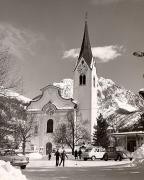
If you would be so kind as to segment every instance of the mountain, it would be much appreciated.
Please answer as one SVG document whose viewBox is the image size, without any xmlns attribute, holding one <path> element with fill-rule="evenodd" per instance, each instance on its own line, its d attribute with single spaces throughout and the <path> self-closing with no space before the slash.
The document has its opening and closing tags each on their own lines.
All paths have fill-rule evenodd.
<svg viewBox="0 0 144 180">
<path fill-rule="evenodd" d="M 5 87 L 0 87 L 0 96 L 6 96 L 4 97 L 14 98 L 24 103 L 28 103 L 32 100 L 31 99 L 19 94 L 19 93 L 13 91 L 8 89 L 3 88 Z"/>
<path fill-rule="evenodd" d="M 115 121 L 117 120 L 117 124 L 118 126 L 129 127 L 136 123 L 140 117 L 140 115 L 143 111 L 144 107 L 144 101 L 139 95 L 134 93 L 131 91 L 117 85 L 110 79 L 106 79 L 102 77 L 99 77 L 98 80 L 97 88 L 98 88 L 97 94 L 98 100 L 98 114 L 100 114 L 100 113 L 106 118 L 110 116 L 112 116 Z M 53 84 L 61 88 L 61 93 L 62 97 L 67 98 L 73 98 L 73 80 L 71 79 L 64 79 L 59 83 L 55 83 Z"/>
<path fill-rule="evenodd" d="M 111 80 L 100 77 L 98 80 L 98 108 L 99 112 L 102 113 L 103 111 L 103 115 L 106 117 L 113 113 L 113 111 L 114 111 L 120 108 L 128 111 L 131 112 L 137 111 L 143 107 L 144 107 L 144 102 L 142 98 L 137 94 L 136 94 L 131 91 L 117 85 Z"/>
<path fill-rule="evenodd" d="M 72 98 L 73 98 L 73 80 L 71 79 L 63 79 L 61 82 L 57 83 L 56 82 L 52 84 L 55 86 L 59 87 L 61 90 L 61 96 L 67 99 Z"/>
</svg>

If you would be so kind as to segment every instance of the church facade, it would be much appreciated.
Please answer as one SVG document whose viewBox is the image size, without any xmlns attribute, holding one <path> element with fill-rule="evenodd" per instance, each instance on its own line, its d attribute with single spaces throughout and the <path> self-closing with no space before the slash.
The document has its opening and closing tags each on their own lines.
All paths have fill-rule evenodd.
<svg viewBox="0 0 144 180">
<path fill-rule="evenodd" d="M 43 152 L 43 154 L 47 154 L 49 150 L 55 147 L 56 145 L 53 140 L 53 134 L 58 125 L 67 121 L 67 113 L 72 110 L 75 122 L 79 117 L 81 122 L 88 121 L 86 128 L 90 135 L 92 136 L 94 123 L 96 122 L 97 110 L 97 81 L 96 66 L 95 61 L 93 57 L 89 38 L 87 21 L 85 23 L 83 39 L 78 59 L 73 71 L 73 67 L 72 69 L 74 74 L 73 99 L 66 99 L 61 96 L 61 89 L 53 85 L 49 85 L 41 89 L 41 94 L 35 98 L 31 101 L 28 107 L 28 112 L 34 115 L 35 119 L 34 120 L 34 134 L 31 138 L 30 144 L 36 149 Z"/>
</svg>

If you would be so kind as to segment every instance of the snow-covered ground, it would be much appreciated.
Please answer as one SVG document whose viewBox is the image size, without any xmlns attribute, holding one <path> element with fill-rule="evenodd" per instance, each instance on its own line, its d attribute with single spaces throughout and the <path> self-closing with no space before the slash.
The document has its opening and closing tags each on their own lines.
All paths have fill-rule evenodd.
<svg viewBox="0 0 144 180">
<path fill-rule="evenodd" d="M 25 157 L 29 157 L 30 160 L 41 159 L 42 159 L 43 156 L 39 153 L 30 153 L 25 155 L 27 156 Z"/>
<path fill-rule="evenodd" d="M 16 168 L 9 164 L 11 163 L 0 160 L 0 180 L 27 180 L 25 176 L 23 174 L 22 176 L 21 170 Z"/>
</svg>

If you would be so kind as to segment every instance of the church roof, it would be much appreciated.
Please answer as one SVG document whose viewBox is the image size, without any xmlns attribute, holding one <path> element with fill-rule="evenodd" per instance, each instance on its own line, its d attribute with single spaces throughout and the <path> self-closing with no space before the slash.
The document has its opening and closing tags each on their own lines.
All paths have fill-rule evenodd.
<svg viewBox="0 0 144 180">
<path fill-rule="evenodd" d="M 92 55 L 91 46 L 89 38 L 88 29 L 87 21 L 85 21 L 84 33 L 83 38 L 83 39 L 81 47 L 80 52 L 77 63 L 76 67 L 78 65 L 82 57 L 83 58 L 84 58 L 85 61 L 90 68 L 91 64 L 93 55 L 92 57 Z"/>
</svg>

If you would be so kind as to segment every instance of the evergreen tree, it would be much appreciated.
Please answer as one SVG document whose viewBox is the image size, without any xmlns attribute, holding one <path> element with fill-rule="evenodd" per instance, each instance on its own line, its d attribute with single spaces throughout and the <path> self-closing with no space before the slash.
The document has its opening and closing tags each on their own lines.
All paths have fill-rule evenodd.
<svg viewBox="0 0 144 180">
<path fill-rule="evenodd" d="M 102 115 L 101 113 L 97 119 L 97 126 L 94 127 L 95 129 L 93 140 L 94 141 L 94 145 L 103 146 L 101 147 L 107 148 L 110 144 L 108 133 L 107 128 L 108 130 L 108 124 L 106 120 L 107 119 L 104 119 Z"/>
<path fill-rule="evenodd" d="M 93 143 L 91 143 L 95 146 L 98 146 L 97 137 L 97 125 L 94 125 L 94 129 L 93 138 Z"/>
</svg>

